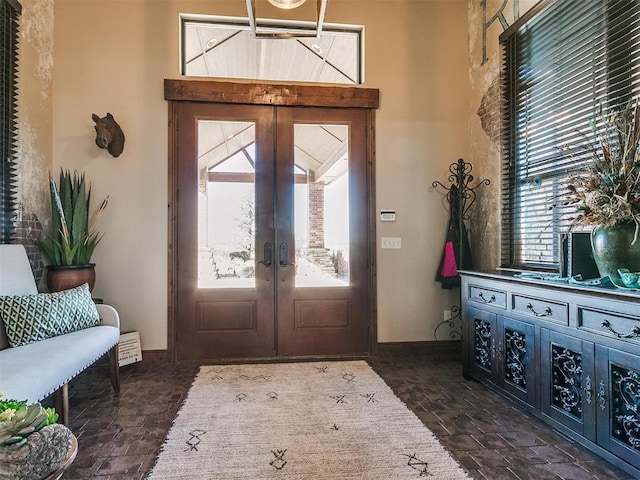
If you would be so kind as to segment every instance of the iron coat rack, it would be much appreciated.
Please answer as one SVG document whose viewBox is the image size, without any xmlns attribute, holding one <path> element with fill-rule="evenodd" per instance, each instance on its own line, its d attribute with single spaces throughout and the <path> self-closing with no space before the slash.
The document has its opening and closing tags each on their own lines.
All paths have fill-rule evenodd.
<svg viewBox="0 0 640 480">
<path fill-rule="evenodd" d="M 448 180 L 451 185 L 447 187 L 439 181 L 432 182 L 432 187 L 444 189 L 450 206 L 449 233 L 453 233 L 457 245 L 453 245 L 456 251 L 455 263 L 457 282 L 451 284 L 448 288 L 452 286 L 459 286 L 459 275 L 456 271 L 471 263 L 471 258 L 465 258 L 465 250 L 469 249 L 467 229 L 465 222 L 470 219 L 469 211 L 477 198 L 477 188 L 490 185 L 490 180 L 486 179 L 480 180 L 476 185 L 472 186 L 474 179 L 472 172 L 473 167 L 471 163 L 465 162 L 462 158 L 450 164 Z M 450 326 L 450 339 L 461 339 L 460 302 L 460 306 L 451 306 L 451 318 L 442 320 L 434 327 L 434 336 L 437 341 L 437 335 L 439 328 L 445 325 Z M 456 230 L 451 232 L 451 228 Z M 442 261 L 440 267 L 442 269 Z"/>
</svg>

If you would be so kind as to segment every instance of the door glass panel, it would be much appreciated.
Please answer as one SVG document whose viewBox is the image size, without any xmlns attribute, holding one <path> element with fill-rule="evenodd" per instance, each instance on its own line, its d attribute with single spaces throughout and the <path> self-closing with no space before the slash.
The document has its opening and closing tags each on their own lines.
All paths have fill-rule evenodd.
<svg viewBox="0 0 640 480">
<path fill-rule="evenodd" d="M 296 287 L 335 286 L 349 286 L 349 170 L 348 125 L 310 124 L 295 124 L 294 129 L 294 172 L 295 196 L 294 201 L 296 260 Z"/>
<path fill-rule="evenodd" d="M 255 124 L 251 122 L 232 122 L 200 120 L 198 126 L 198 288 L 255 288 Z"/>
</svg>

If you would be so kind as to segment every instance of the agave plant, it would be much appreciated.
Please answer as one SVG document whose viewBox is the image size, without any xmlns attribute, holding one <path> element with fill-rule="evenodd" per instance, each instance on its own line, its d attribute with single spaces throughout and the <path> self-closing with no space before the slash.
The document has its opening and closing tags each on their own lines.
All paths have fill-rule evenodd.
<svg viewBox="0 0 640 480">
<path fill-rule="evenodd" d="M 0 447 L 5 446 L 20 446 L 26 442 L 28 436 L 44 427 L 57 421 L 57 415 L 51 408 L 43 409 L 39 403 L 35 403 L 30 405 L 25 405 L 24 402 L 6 401 L 9 403 L 20 405 L 17 409 L 11 408 L 4 409 L 0 415 Z"/>
<path fill-rule="evenodd" d="M 89 212 L 91 196 L 91 187 L 86 185 L 84 174 L 72 173 L 61 169 L 59 180 L 59 191 L 54 179 L 50 177 L 52 220 L 52 229 L 51 234 L 35 241 L 52 266 L 85 265 L 90 263 L 91 256 L 102 237 L 95 229 L 95 224 L 107 204 L 108 196 L 93 216 L 91 223 L 89 223 Z"/>
</svg>

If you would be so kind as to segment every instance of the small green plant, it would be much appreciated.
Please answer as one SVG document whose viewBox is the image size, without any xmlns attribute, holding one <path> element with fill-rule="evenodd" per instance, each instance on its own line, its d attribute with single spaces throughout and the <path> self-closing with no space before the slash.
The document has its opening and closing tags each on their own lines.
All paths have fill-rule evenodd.
<svg viewBox="0 0 640 480">
<path fill-rule="evenodd" d="M 59 191 L 54 179 L 50 177 L 52 219 L 52 227 L 51 234 L 35 241 L 35 242 L 52 265 L 56 266 L 81 265 L 86 265 L 90 263 L 91 256 L 102 237 L 95 229 L 95 225 L 108 201 L 108 196 L 94 214 L 91 223 L 89 223 L 89 211 L 91 196 L 91 187 L 86 185 L 84 174 L 72 173 L 61 169 L 59 180 Z"/>
<path fill-rule="evenodd" d="M 27 405 L 25 401 L 8 400 L 0 400 L 0 447 L 7 446 L 12 446 L 17 447 L 22 445 L 26 442 L 29 435 L 49 425 L 56 423 L 58 419 L 58 415 L 53 408 L 44 408 L 38 403 Z"/>
<path fill-rule="evenodd" d="M 255 230 L 255 214 L 254 201 L 252 197 L 245 197 L 240 200 L 240 215 L 234 218 L 239 231 L 239 237 L 236 243 L 238 250 L 230 253 L 230 259 L 238 258 L 245 262 L 249 261 L 254 256 Z"/>
<path fill-rule="evenodd" d="M 332 251 L 331 257 L 334 269 L 336 274 L 338 278 L 346 278 L 348 275 L 348 265 L 347 261 L 344 257 L 343 251 L 341 250 L 336 251 Z"/>
<path fill-rule="evenodd" d="M 243 250 L 241 251 L 237 251 L 231 252 L 229 253 L 229 257 L 231 260 L 238 259 L 242 260 L 244 262 L 248 262 L 251 258 L 251 254 L 249 251 Z"/>
</svg>

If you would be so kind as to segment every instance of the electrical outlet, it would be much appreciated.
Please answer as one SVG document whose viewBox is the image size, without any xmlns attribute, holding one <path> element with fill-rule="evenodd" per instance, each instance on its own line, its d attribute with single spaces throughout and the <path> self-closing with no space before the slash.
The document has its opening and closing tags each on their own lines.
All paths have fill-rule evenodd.
<svg viewBox="0 0 640 480">
<path fill-rule="evenodd" d="M 446 321 L 451 320 L 452 316 L 452 314 L 451 310 L 444 310 L 443 315 L 443 320 Z"/>
<path fill-rule="evenodd" d="M 401 237 L 381 237 L 381 248 L 384 249 L 400 249 L 401 247 Z"/>
</svg>

